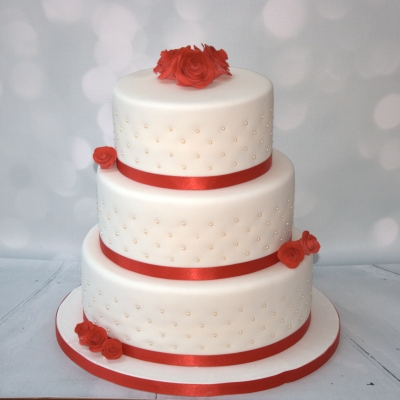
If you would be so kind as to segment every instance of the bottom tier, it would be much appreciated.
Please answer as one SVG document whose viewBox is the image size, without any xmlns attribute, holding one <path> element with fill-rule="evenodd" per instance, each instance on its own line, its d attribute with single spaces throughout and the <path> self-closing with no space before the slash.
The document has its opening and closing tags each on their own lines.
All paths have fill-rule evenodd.
<svg viewBox="0 0 400 400">
<path fill-rule="evenodd" d="M 313 317 L 309 329 L 302 339 L 290 348 L 274 356 L 255 362 L 232 366 L 194 368 L 190 367 L 170 366 L 143 361 L 124 356 L 117 360 L 107 360 L 98 353 L 91 353 L 87 347 L 80 345 L 74 330 L 75 325 L 80 322 L 82 317 L 81 288 L 77 287 L 63 302 L 59 308 L 56 319 L 56 330 L 58 342 L 65 354 L 81 367 L 98 377 L 126 387 L 157 393 L 188 396 L 212 396 L 253 392 L 269 389 L 301 378 L 311 373 L 323 365 L 334 354 L 339 342 L 339 318 L 335 309 L 328 299 L 315 289 L 312 310 Z"/>
<path fill-rule="evenodd" d="M 123 269 L 104 256 L 100 249 L 98 231 L 96 226 L 89 233 L 83 244 L 82 263 L 82 288 L 84 313 L 87 319 L 107 330 L 109 337 L 116 338 L 129 347 L 136 357 L 145 360 L 177 365 L 226 365 L 253 361 L 277 353 L 292 345 L 304 335 L 309 323 L 312 292 L 312 256 L 306 256 L 297 268 L 291 269 L 279 263 L 260 271 L 242 276 L 209 281 L 184 281 L 163 279 L 146 276 Z M 302 235 L 297 231 L 293 231 L 293 239 L 297 239 Z"/>
</svg>

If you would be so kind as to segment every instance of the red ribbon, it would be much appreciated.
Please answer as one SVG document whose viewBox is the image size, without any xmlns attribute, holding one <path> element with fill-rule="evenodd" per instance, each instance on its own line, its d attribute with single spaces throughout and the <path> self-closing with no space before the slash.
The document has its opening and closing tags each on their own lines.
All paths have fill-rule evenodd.
<svg viewBox="0 0 400 400">
<path fill-rule="evenodd" d="M 186 355 L 166 353 L 148 350 L 122 343 L 123 354 L 127 356 L 149 362 L 161 364 L 180 366 L 207 367 L 225 366 L 241 364 L 260 360 L 277 354 L 287 349 L 297 343 L 305 334 L 310 326 L 311 318 L 311 312 L 305 323 L 296 331 L 287 337 L 275 343 L 259 348 L 251 350 L 235 353 L 216 355 Z M 89 321 L 84 313 L 83 315 L 84 320 Z"/>
<path fill-rule="evenodd" d="M 315 371 L 328 361 L 335 351 L 338 346 L 340 337 L 340 329 L 338 329 L 337 335 L 333 343 L 320 356 L 306 364 L 293 369 L 282 372 L 276 375 L 269 376 L 253 380 L 210 384 L 204 383 L 200 384 L 194 383 L 190 384 L 160 381 L 127 375 L 93 363 L 78 352 L 72 349 L 62 337 L 56 326 L 56 332 L 57 340 L 61 348 L 70 359 L 85 370 L 100 378 L 128 388 L 156 393 L 185 396 L 212 396 L 247 393 L 260 391 L 273 388 L 302 378 L 310 374 Z"/>
<path fill-rule="evenodd" d="M 209 280 L 220 279 L 244 275 L 264 269 L 276 264 L 279 260 L 276 252 L 261 258 L 245 262 L 224 266 L 220 266 L 200 268 L 190 268 L 172 267 L 149 264 L 128 258 L 115 252 L 106 246 L 100 236 L 100 246 L 103 253 L 106 257 L 119 266 L 123 268 L 140 274 L 164 279 L 185 280 Z"/>
<path fill-rule="evenodd" d="M 116 163 L 118 170 L 124 175 L 130 179 L 141 183 L 157 187 L 181 190 L 208 190 L 222 188 L 232 186 L 252 180 L 262 175 L 268 171 L 272 164 L 272 155 L 262 163 L 248 169 L 228 174 L 206 177 L 188 177 L 164 175 L 156 174 L 142 171 L 131 167 L 125 164 L 117 158 Z"/>
</svg>

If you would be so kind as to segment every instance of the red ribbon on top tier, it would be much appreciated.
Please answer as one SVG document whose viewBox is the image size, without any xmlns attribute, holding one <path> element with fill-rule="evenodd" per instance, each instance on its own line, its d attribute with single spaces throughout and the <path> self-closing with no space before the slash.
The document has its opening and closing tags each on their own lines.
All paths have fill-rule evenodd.
<svg viewBox="0 0 400 400">
<path fill-rule="evenodd" d="M 106 257 L 119 266 L 123 268 L 143 275 L 166 279 L 181 280 L 209 280 L 220 279 L 244 275 L 264 269 L 276 264 L 279 260 L 276 252 L 261 258 L 245 262 L 223 266 L 207 267 L 203 268 L 173 267 L 150 264 L 131 259 L 115 252 L 105 245 L 99 236 L 101 250 Z"/>
<path fill-rule="evenodd" d="M 123 343 L 122 344 L 122 351 L 124 355 L 145 361 L 168 365 L 202 367 L 225 366 L 242 364 L 259 360 L 278 354 L 294 345 L 306 334 L 311 322 L 311 312 L 307 319 L 301 327 L 290 335 L 279 341 L 269 345 L 259 348 L 240 352 L 217 355 L 191 355 L 166 353 L 148 350 Z M 83 317 L 85 321 L 89 321 L 84 312 Z"/>
<path fill-rule="evenodd" d="M 156 174 L 143 171 L 136 169 L 125 164 L 117 158 L 116 162 L 118 170 L 125 176 L 134 181 L 152 186 L 170 189 L 183 190 L 209 190 L 222 188 L 232 186 L 252 180 L 262 175 L 268 171 L 272 164 L 272 154 L 267 160 L 255 166 L 248 169 L 228 174 L 222 175 L 202 177 L 188 177 L 165 175 Z"/>
</svg>

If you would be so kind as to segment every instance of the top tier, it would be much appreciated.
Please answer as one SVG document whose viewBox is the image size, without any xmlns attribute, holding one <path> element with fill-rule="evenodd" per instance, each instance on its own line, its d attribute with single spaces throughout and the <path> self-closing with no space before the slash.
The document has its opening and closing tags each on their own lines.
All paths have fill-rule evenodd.
<svg viewBox="0 0 400 400">
<path fill-rule="evenodd" d="M 189 177 L 208 177 L 230 174 L 252 168 L 264 162 L 272 155 L 273 88 L 270 81 L 263 76 L 250 71 L 237 68 L 230 68 L 232 76 L 220 76 L 204 89 L 178 86 L 174 81 L 157 79 L 157 75 L 150 69 L 139 71 L 126 76 L 119 81 L 114 90 L 113 108 L 115 144 L 119 161 L 132 168 L 149 173 L 161 175 Z"/>
</svg>

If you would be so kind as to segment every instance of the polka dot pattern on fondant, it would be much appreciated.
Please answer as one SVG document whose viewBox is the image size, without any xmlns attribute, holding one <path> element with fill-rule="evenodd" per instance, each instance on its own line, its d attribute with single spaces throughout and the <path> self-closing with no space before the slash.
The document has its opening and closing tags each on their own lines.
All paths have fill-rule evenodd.
<svg viewBox="0 0 400 400">
<path fill-rule="evenodd" d="M 185 97 L 185 92 L 177 91 L 176 109 L 171 104 L 167 110 L 160 101 L 142 102 L 143 91 L 160 92 L 161 99 L 164 88 L 155 78 L 150 69 L 148 74 L 142 77 L 147 86 L 141 87 L 141 91 L 135 91 L 136 82 L 132 76 L 125 77 L 117 84 L 114 96 L 114 125 L 117 152 L 123 163 L 146 172 L 176 176 L 207 176 L 222 175 L 251 168 L 265 161 L 272 153 L 272 138 L 273 104 L 272 85 L 267 79 L 251 72 L 250 86 L 248 79 L 249 71 L 236 70 L 235 76 L 238 93 L 233 104 L 230 95 L 221 90 L 220 94 L 216 94 L 216 105 L 207 97 L 192 105 Z M 178 96 L 183 96 L 180 105 Z M 134 141 L 135 146 L 129 145 Z"/>
<path fill-rule="evenodd" d="M 267 174 L 238 186 L 209 191 L 194 191 L 189 194 L 185 191 L 161 189 L 137 183 L 121 175 L 115 168 L 108 170 L 99 170 L 98 178 L 99 225 L 103 242 L 114 252 L 130 259 L 152 264 L 179 267 L 204 267 L 230 265 L 264 257 L 278 250 L 282 242 L 289 240 L 293 221 L 294 173 L 290 161 L 276 150 L 273 165 Z M 203 204 L 199 213 L 199 205 Z"/>
</svg>

